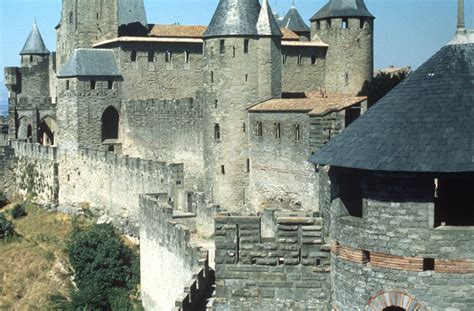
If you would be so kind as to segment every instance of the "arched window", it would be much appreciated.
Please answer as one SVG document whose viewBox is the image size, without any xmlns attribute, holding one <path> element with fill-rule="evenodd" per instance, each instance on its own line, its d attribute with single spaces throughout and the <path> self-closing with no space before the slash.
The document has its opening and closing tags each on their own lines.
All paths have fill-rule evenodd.
<svg viewBox="0 0 474 311">
<path fill-rule="evenodd" d="M 119 113 L 114 107 L 110 106 L 104 112 L 101 119 L 102 123 L 102 141 L 108 140 L 111 139 L 118 139 L 119 137 Z"/>
<path fill-rule="evenodd" d="M 220 125 L 219 124 L 215 124 L 214 131 L 214 137 L 216 141 L 220 141 L 221 137 L 220 129 Z"/>
</svg>

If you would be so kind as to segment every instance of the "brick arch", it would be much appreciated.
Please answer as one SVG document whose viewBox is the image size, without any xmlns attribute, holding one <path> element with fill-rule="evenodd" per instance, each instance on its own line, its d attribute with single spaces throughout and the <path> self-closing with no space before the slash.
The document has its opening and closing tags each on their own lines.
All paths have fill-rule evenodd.
<svg viewBox="0 0 474 311">
<path fill-rule="evenodd" d="M 378 292 L 378 293 L 371 297 L 366 308 L 366 311 L 382 311 L 388 307 L 398 307 L 402 308 L 406 310 L 410 310 L 429 311 L 429 308 L 417 301 L 414 297 L 403 291 L 394 290 L 392 291 L 382 291 L 384 290 Z"/>
</svg>

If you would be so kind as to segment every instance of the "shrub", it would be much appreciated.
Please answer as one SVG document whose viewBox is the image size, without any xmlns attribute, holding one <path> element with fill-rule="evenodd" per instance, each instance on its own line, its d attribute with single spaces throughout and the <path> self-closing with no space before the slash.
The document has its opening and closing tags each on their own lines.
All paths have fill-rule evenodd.
<svg viewBox="0 0 474 311">
<path fill-rule="evenodd" d="M 17 203 L 11 211 L 11 215 L 13 219 L 18 219 L 27 215 L 25 206 L 24 205 L 19 203 L 18 205 Z"/>
<path fill-rule="evenodd" d="M 15 232 L 14 231 L 14 227 L 13 223 L 6 219 L 4 213 L 0 213 L 0 239 L 4 239 L 5 238 L 14 236 Z"/>
<path fill-rule="evenodd" d="M 4 193 L 0 191 L 0 208 L 3 208 L 8 202 L 8 200 L 5 194 L 6 193 Z"/>
<path fill-rule="evenodd" d="M 83 230 L 76 228 L 68 242 L 67 249 L 70 262 L 75 272 L 75 280 L 78 287 L 79 291 L 72 294 L 73 307 L 99 310 L 110 309 L 112 304 L 120 292 L 120 305 L 127 296 L 122 293 L 130 291 L 136 285 L 137 277 L 134 272 L 135 255 L 123 243 L 120 237 L 111 224 L 101 224 L 92 226 Z"/>
</svg>

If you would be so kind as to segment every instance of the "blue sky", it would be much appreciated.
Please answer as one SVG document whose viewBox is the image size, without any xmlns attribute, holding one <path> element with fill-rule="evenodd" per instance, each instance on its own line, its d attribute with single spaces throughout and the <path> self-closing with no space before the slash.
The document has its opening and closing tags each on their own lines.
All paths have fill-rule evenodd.
<svg viewBox="0 0 474 311">
<path fill-rule="evenodd" d="M 375 68 L 382 68 L 392 65 L 417 67 L 451 39 L 455 31 L 456 24 L 457 0 L 365 0 L 366 5 L 376 18 L 375 27 Z M 35 16 L 47 46 L 51 50 L 55 50 L 55 34 L 54 27 L 60 19 L 61 0 L 0 0 L 0 67 L 11 66 L 19 66 L 19 53 L 31 29 Z M 199 24 L 208 25 L 219 0 L 145 0 L 149 23 L 162 23 Z M 326 0 L 296 0 L 296 6 L 306 21 L 328 1 Z M 292 0 L 269 0 L 274 10 L 281 14 L 285 14 L 291 5 Z M 474 0 L 466 0 L 466 23 L 468 28 L 474 28 Z M 2 83 L 0 90 L 0 100 L 5 91 Z"/>
</svg>

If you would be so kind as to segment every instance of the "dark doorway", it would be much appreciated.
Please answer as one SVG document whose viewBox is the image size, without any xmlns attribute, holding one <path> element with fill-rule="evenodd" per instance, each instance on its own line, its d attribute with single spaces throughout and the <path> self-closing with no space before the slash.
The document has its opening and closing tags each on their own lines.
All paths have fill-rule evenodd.
<svg viewBox="0 0 474 311">
<path fill-rule="evenodd" d="M 405 311 L 407 310 L 401 307 L 395 306 L 389 306 L 391 307 L 387 307 L 382 310 L 385 311 Z"/>
<path fill-rule="evenodd" d="M 353 106 L 345 110 L 345 127 L 347 127 L 361 115 L 361 109 L 360 105 L 358 106 Z"/>
<path fill-rule="evenodd" d="M 114 107 L 110 106 L 104 112 L 101 119 L 102 123 L 102 141 L 108 140 L 111 139 L 118 139 L 119 137 L 119 113 Z"/>
<path fill-rule="evenodd" d="M 43 119 L 40 123 L 38 136 L 39 142 L 42 145 L 54 145 L 54 137 L 56 130 L 56 122 L 51 118 L 48 117 Z"/>
<path fill-rule="evenodd" d="M 474 188 L 474 175 L 470 174 L 465 174 L 458 176 L 447 176 L 438 178 L 435 182 L 436 186 L 436 190 L 434 202 L 435 204 L 435 226 L 447 225 L 448 226 L 474 226 L 474 202 L 472 198 L 472 191 Z"/>
</svg>

